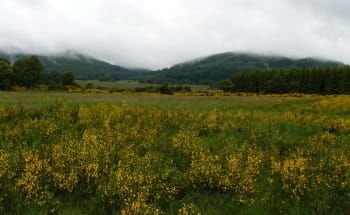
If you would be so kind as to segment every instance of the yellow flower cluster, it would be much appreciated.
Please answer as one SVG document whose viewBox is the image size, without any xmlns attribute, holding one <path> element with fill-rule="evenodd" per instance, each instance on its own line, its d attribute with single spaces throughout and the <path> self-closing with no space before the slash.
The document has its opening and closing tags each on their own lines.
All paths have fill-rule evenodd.
<svg viewBox="0 0 350 215">
<path fill-rule="evenodd" d="M 180 214 L 201 214 L 206 212 L 189 200 L 193 195 L 204 193 L 223 195 L 229 199 L 230 203 L 240 207 L 248 207 L 256 204 L 267 205 L 273 203 L 273 207 L 282 211 L 286 201 L 295 208 L 303 202 L 311 203 L 312 211 L 317 211 L 323 203 L 327 209 L 350 202 L 350 149 L 349 144 L 350 122 L 348 118 L 322 114 L 318 112 L 332 104 L 323 100 L 313 115 L 305 115 L 306 108 L 300 112 L 292 110 L 268 114 L 262 111 L 222 111 L 194 112 L 182 110 L 163 110 L 159 108 L 133 105 L 124 102 L 114 105 L 58 105 L 50 107 L 32 107 L 25 109 L 16 105 L 12 108 L 0 107 L 0 213 L 4 213 L 11 209 L 7 202 L 15 202 L 17 208 L 38 207 L 51 211 L 57 201 L 65 203 L 66 199 L 81 196 L 105 209 L 108 213 L 127 214 L 163 214 L 171 211 Z M 330 195 L 327 197 L 338 201 L 319 202 L 316 195 Z M 331 102 L 339 102 L 341 107 L 349 103 L 331 97 Z M 274 105 L 283 105 L 283 99 L 277 98 Z M 340 108 L 339 113 L 347 111 Z"/>
<path fill-rule="evenodd" d="M 42 183 L 43 178 L 48 176 L 48 174 L 51 170 L 48 159 L 40 158 L 38 153 L 34 151 L 25 151 L 20 154 L 21 159 L 23 163 L 22 166 L 23 170 L 20 177 L 15 181 L 15 190 L 23 195 L 26 201 L 30 201 L 35 198 L 40 201 L 39 204 L 44 204 L 46 200 L 45 197 L 48 198 L 47 201 L 53 196 L 45 189 L 48 188 L 44 185 Z"/>
<path fill-rule="evenodd" d="M 307 182 L 308 182 L 307 175 L 307 159 L 300 157 L 293 159 L 288 159 L 280 162 L 272 161 L 272 171 L 281 175 L 282 180 L 283 184 L 282 188 L 285 190 L 290 191 L 296 196 L 298 197 L 299 196 L 304 195 L 305 190 L 308 189 Z"/>
<path fill-rule="evenodd" d="M 8 161 L 8 155 L 5 151 L 1 150 L 0 151 L 0 181 L 3 181 L 8 180 L 8 171 L 9 166 Z M 4 213 L 4 206 L 3 208 L 4 200 L 4 196 L 2 195 L 0 195 L 0 213 Z M 5 188 L 4 184 L 2 183 L 0 183 L 0 190 L 4 190 Z"/>
<path fill-rule="evenodd" d="M 178 214 L 181 215 L 201 215 L 202 213 L 196 208 L 194 204 L 183 204 L 181 208 L 178 210 Z"/>
</svg>

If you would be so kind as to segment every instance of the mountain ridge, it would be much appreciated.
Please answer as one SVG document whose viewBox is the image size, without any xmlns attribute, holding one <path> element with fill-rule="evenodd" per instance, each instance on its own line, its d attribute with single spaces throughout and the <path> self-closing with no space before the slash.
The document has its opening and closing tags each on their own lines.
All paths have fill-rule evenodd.
<svg viewBox="0 0 350 215">
<path fill-rule="evenodd" d="M 123 80 L 136 80 L 146 82 L 151 82 L 164 83 L 162 82 L 189 84 L 212 84 L 231 77 L 235 73 L 240 72 L 256 70 L 285 69 L 298 68 L 323 67 L 332 67 L 345 66 L 345 64 L 334 60 L 322 59 L 310 57 L 302 58 L 297 58 L 274 55 L 261 54 L 244 52 L 225 52 L 202 57 L 176 64 L 167 68 L 156 70 L 138 69 L 133 69 L 124 67 L 110 63 L 101 59 L 73 52 L 66 52 L 66 53 L 54 55 L 38 55 L 45 68 L 45 72 L 50 73 L 61 73 L 69 71 L 73 72 L 78 80 L 100 80 L 104 81 Z M 12 62 L 18 58 L 28 56 L 28 54 L 7 54 L 0 51 L 0 57 L 8 59 Z"/>
<path fill-rule="evenodd" d="M 300 68 L 321 67 L 332 67 L 345 66 L 345 64 L 338 61 L 325 59 L 318 59 L 310 57 L 304 58 L 296 58 L 273 55 L 267 55 L 251 53 L 235 52 L 226 52 L 224 53 L 215 54 L 174 65 L 174 66 L 156 71 L 154 71 L 150 80 L 151 81 L 157 82 L 161 80 L 169 82 L 176 82 L 179 80 L 186 83 L 197 84 L 210 84 L 225 79 L 230 78 L 234 73 L 246 71 L 259 70 L 282 69 Z"/>
<path fill-rule="evenodd" d="M 135 75 L 145 71 L 141 69 L 131 69 L 110 63 L 106 61 L 93 57 L 73 52 L 66 52 L 62 54 L 52 55 L 36 55 L 44 66 L 44 72 L 49 73 L 61 73 L 69 71 L 74 73 L 76 79 L 87 80 L 102 80 L 106 81 L 127 79 L 131 75 Z M 16 60 L 23 57 L 29 56 L 32 54 L 25 54 L 17 53 L 9 54 L 4 52 L 0 52 L 0 57 L 7 59 L 12 63 Z"/>
</svg>

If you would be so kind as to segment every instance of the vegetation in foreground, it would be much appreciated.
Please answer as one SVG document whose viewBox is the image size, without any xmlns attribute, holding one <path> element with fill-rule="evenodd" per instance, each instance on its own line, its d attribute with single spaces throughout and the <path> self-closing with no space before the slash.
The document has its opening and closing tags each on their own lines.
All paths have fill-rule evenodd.
<svg viewBox="0 0 350 215">
<path fill-rule="evenodd" d="M 350 209 L 350 96 L 313 97 L 276 97 L 272 96 L 244 97 L 223 97 L 131 96 L 34 93 L 0 93 L 0 192 L 0 213 L 7 214 L 55 214 L 244 214 L 346 214 Z M 29 100 L 24 100 L 24 95 L 31 96 Z M 76 100 L 81 96 L 87 100 Z M 165 106 L 164 101 L 173 105 Z"/>
</svg>

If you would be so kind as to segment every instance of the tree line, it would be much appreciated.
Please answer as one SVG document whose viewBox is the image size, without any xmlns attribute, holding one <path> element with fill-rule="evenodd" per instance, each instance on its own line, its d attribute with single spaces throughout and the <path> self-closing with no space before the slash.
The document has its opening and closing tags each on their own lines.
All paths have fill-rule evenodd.
<svg viewBox="0 0 350 215">
<path fill-rule="evenodd" d="M 85 85 L 85 89 L 95 89 L 108 90 L 111 92 L 141 92 L 158 93 L 163 94 L 172 95 L 175 93 L 185 93 L 192 92 L 192 90 L 190 86 L 185 85 L 170 85 L 169 83 L 165 83 L 159 86 L 136 87 L 131 89 L 119 89 L 121 88 L 114 89 L 110 89 L 106 87 L 103 87 L 99 86 L 95 87 L 92 83 L 89 83 Z"/>
<path fill-rule="evenodd" d="M 31 56 L 29 57 L 24 57 L 17 60 L 12 64 L 6 59 L 0 58 L 0 90 L 11 90 L 14 86 L 29 88 L 33 88 L 39 85 L 47 85 L 49 89 L 61 89 L 65 86 L 70 85 L 75 85 L 74 80 L 74 76 L 72 72 L 66 72 L 61 74 L 57 73 L 53 73 L 47 74 L 43 72 L 44 66 L 36 56 Z"/>
<path fill-rule="evenodd" d="M 350 67 L 339 67 L 335 68 L 316 68 L 294 69 L 286 70 L 278 69 L 267 71 L 260 71 L 244 72 L 236 74 L 230 79 L 221 82 L 219 88 L 227 92 L 240 92 L 263 93 L 275 93 L 279 94 L 284 93 L 296 93 L 319 94 L 350 94 Z"/>
</svg>

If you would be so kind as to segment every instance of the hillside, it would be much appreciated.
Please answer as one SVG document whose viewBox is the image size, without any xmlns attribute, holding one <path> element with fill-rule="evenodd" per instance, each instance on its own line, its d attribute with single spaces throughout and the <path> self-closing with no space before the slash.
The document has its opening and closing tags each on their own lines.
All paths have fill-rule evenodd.
<svg viewBox="0 0 350 215">
<path fill-rule="evenodd" d="M 344 64 L 339 62 L 309 58 L 298 59 L 276 56 L 259 55 L 238 53 L 222 53 L 176 65 L 172 67 L 153 72 L 151 76 L 149 73 L 145 79 L 155 82 L 176 82 L 196 84 L 209 84 L 217 82 L 221 80 L 229 78 L 235 73 L 243 71 L 260 70 L 267 70 L 279 68 L 280 69 L 300 68 L 319 67 L 331 67 L 344 66 Z"/>
<path fill-rule="evenodd" d="M 75 53 L 68 53 L 58 56 L 38 56 L 41 62 L 43 63 L 45 72 L 50 73 L 61 73 L 65 72 L 70 71 L 74 73 L 77 79 L 84 80 L 102 80 L 107 81 L 128 79 L 129 76 L 134 76 L 140 73 L 146 72 L 147 70 L 136 69 L 134 70 L 115 65 L 109 63 L 98 59 Z M 5 58 L 13 62 L 17 59 L 26 56 L 21 54 L 16 54 L 12 55 L 3 53 L 0 53 L 0 57 Z"/>
<path fill-rule="evenodd" d="M 98 59 L 75 53 L 68 52 L 59 56 L 38 56 L 40 60 L 44 65 L 46 73 L 62 73 L 68 71 L 72 71 L 78 80 L 100 80 L 104 81 L 127 80 L 137 80 L 143 82 L 163 83 L 166 82 L 184 84 L 214 84 L 222 80 L 229 78 L 235 73 L 243 71 L 260 70 L 300 68 L 319 67 L 329 67 L 344 66 L 344 64 L 338 62 L 326 60 L 322 60 L 310 58 L 296 59 L 284 57 L 237 53 L 226 53 L 218 54 L 190 61 L 157 71 L 151 71 L 143 69 L 131 69 L 112 64 Z M 21 57 L 26 56 L 21 54 L 12 55 L 0 53 L 0 57 L 8 59 L 12 62 Z"/>
</svg>

